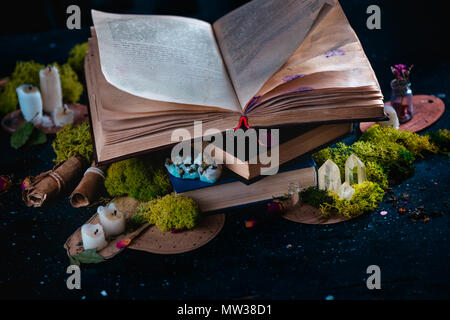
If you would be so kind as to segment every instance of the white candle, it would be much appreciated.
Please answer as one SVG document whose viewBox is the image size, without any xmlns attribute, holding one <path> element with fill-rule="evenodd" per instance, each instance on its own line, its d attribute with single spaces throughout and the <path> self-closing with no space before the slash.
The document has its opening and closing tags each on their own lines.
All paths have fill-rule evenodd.
<svg viewBox="0 0 450 320">
<path fill-rule="evenodd" d="M 100 224 L 86 224 L 82 226 L 81 231 L 82 236 L 83 246 L 85 250 L 92 249 L 102 250 L 107 244 L 103 228 Z"/>
<path fill-rule="evenodd" d="M 16 88 L 17 93 L 21 111 L 26 121 L 31 121 L 36 124 L 41 123 L 43 113 L 42 100 L 40 93 L 37 87 L 31 86 L 33 85 L 24 84 Z"/>
<path fill-rule="evenodd" d="M 74 120 L 74 111 L 68 108 L 66 104 L 62 107 L 58 107 L 53 110 L 53 120 L 56 126 L 58 126 L 62 127 L 68 124 L 72 124 Z"/>
<path fill-rule="evenodd" d="M 58 108 L 63 106 L 62 92 L 60 79 L 57 67 L 55 66 L 49 66 L 40 70 L 39 74 L 40 78 L 40 85 L 42 97 L 44 111 L 51 114 L 55 108 Z"/>
<path fill-rule="evenodd" d="M 109 237 L 118 235 L 124 232 L 126 227 L 125 218 L 123 214 L 117 210 L 114 203 L 110 203 L 107 207 L 100 206 L 97 210 L 98 216 L 99 214 L 100 222 L 104 229 L 106 236 Z"/>
</svg>

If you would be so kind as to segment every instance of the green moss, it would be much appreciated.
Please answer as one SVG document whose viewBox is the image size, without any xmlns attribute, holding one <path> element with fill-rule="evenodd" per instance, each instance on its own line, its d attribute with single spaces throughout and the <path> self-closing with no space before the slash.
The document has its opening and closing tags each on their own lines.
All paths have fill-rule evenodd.
<svg viewBox="0 0 450 320">
<path fill-rule="evenodd" d="M 375 162 L 371 161 L 367 161 L 365 164 L 366 168 L 367 179 L 370 181 L 377 183 L 381 188 L 386 189 L 388 188 L 388 177 L 381 166 Z"/>
<path fill-rule="evenodd" d="M 408 131 L 398 130 L 391 127 L 383 127 L 378 125 L 374 125 L 367 130 L 360 138 L 361 141 L 369 141 L 379 146 L 384 144 L 389 143 L 399 144 L 403 146 L 416 157 L 423 157 L 425 152 L 437 153 L 438 149 L 431 141 L 428 135 L 421 136 L 416 133 Z"/>
<path fill-rule="evenodd" d="M 64 128 L 57 132 L 56 137 L 52 144 L 56 157 L 55 162 L 59 163 L 60 162 L 66 160 L 74 155 L 79 155 L 83 157 L 90 163 L 93 159 L 93 147 L 91 138 L 90 133 L 90 124 L 86 122 L 78 126 L 74 126 L 71 124 L 65 126 Z"/>
<path fill-rule="evenodd" d="M 17 62 L 16 66 L 8 82 L 2 87 L 0 87 L 0 114 L 3 115 L 16 110 L 18 106 L 18 100 L 16 92 L 17 87 L 23 84 L 30 84 L 39 88 L 40 87 L 39 72 L 45 66 L 34 61 L 25 61 L 21 62 Z M 59 68 L 58 69 L 60 77 L 63 96 L 63 101 L 69 103 L 74 103 L 78 102 L 83 91 L 83 85 L 78 81 L 78 77 L 69 64 L 58 65 L 57 63 L 52 63 Z"/>
<path fill-rule="evenodd" d="M 88 42 L 83 42 L 85 43 L 78 44 L 73 47 L 69 52 L 69 56 L 67 62 L 78 75 L 81 75 L 83 70 L 83 65 L 84 61 L 88 48 Z"/>
<path fill-rule="evenodd" d="M 144 203 L 139 206 L 136 214 L 132 219 L 139 222 L 148 222 L 151 224 L 155 224 L 161 231 L 169 231 L 175 229 L 191 229 L 195 226 L 199 216 L 199 210 L 197 205 L 194 200 L 188 197 L 170 194 L 163 197 Z"/>
<path fill-rule="evenodd" d="M 433 132 L 428 134 L 428 136 L 431 142 L 438 148 L 439 152 L 443 154 L 450 155 L 450 131 L 446 129 L 440 129 L 436 132 Z"/>
<path fill-rule="evenodd" d="M 314 207 L 319 208 L 322 203 L 332 203 L 333 201 L 333 197 L 329 195 L 327 191 L 325 190 L 321 190 L 315 187 L 310 187 L 300 192 L 300 194 L 302 201 Z"/>
<path fill-rule="evenodd" d="M 108 192 L 112 196 L 122 196 L 127 195 L 137 200 L 148 201 L 165 194 L 169 193 L 171 190 L 171 184 L 166 172 L 161 168 L 153 169 L 147 158 L 133 158 L 114 163 L 108 168 L 107 175 L 105 182 L 105 186 Z"/>
<path fill-rule="evenodd" d="M 383 189 L 377 184 L 366 180 L 364 183 L 352 185 L 355 190 L 354 194 L 351 200 L 342 199 L 333 192 L 329 192 L 330 196 L 335 200 L 332 202 L 325 202 L 320 205 L 321 212 L 325 215 L 339 214 L 350 218 L 358 216 L 366 212 L 374 210 L 383 199 L 384 193 Z"/>
</svg>

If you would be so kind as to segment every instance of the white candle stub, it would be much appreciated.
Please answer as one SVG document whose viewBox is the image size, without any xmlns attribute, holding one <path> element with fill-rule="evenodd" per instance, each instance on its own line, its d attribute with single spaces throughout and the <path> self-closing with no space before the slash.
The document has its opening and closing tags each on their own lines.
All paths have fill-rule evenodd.
<svg viewBox="0 0 450 320">
<path fill-rule="evenodd" d="M 53 120 L 56 126 L 58 126 L 62 127 L 68 124 L 72 124 L 74 120 L 74 111 L 68 108 L 66 104 L 62 107 L 58 107 L 54 109 L 52 114 L 53 116 Z"/>
<path fill-rule="evenodd" d="M 42 100 L 41 95 L 38 88 L 28 84 L 24 84 L 16 88 L 17 93 L 20 107 L 22 114 L 26 121 L 31 121 L 35 124 L 39 124 L 42 120 L 43 112 Z"/>
<path fill-rule="evenodd" d="M 109 237 L 118 235 L 124 232 L 126 227 L 125 217 L 121 212 L 117 210 L 114 203 L 110 203 L 107 207 L 100 206 L 97 210 L 100 219 L 100 223 L 101 223 L 104 229 L 106 236 Z"/>
<path fill-rule="evenodd" d="M 42 97 L 43 105 L 43 110 L 48 113 L 52 113 L 54 109 L 59 108 L 63 106 L 61 83 L 57 67 L 55 66 L 49 66 L 45 68 L 40 70 L 39 74 L 40 78 L 40 85 Z"/>
<path fill-rule="evenodd" d="M 81 231 L 82 236 L 83 246 L 85 250 L 91 249 L 95 249 L 100 250 L 106 247 L 107 243 L 105 239 L 105 236 L 103 228 L 100 224 L 86 224 L 82 226 Z"/>
</svg>

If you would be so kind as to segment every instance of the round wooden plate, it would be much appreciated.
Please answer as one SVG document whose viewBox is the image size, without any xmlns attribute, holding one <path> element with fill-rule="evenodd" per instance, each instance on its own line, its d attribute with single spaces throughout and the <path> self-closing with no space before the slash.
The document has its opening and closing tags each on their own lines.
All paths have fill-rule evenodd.
<svg viewBox="0 0 450 320">
<path fill-rule="evenodd" d="M 185 231 L 178 233 L 164 232 L 155 226 L 151 226 L 144 231 L 137 237 L 133 241 L 127 248 L 159 254 L 177 254 L 191 251 L 200 247 L 206 244 L 216 237 L 223 228 L 225 221 L 225 214 L 221 213 L 203 217 L 199 223 L 194 229 Z"/>
<path fill-rule="evenodd" d="M 306 224 L 313 224 L 317 225 L 322 224 L 333 224 L 349 220 L 350 218 L 338 215 L 330 217 L 327 217 L 322 214 L 320 210 L 309 205 L 303 204 L 294 207 L 288 210 L 282 217 L 286 219 L 294 222 Z"/>
<path fill-rule="evenodd" d="M 25 119 L 24 119 L 20 109 L 18 109 L 4 116 L 1 121 L 1 127 L 7 132 L 11 134 L 15 132 L 15 131 L 20 125 L 24 123 Z M 89 121 L 88 114 L 88 110 L 86 105 L 78 104 L 68 104 L 68 108 L 74 111 L 74 125 L 78 125 L 84 122 Z M 59 131 L 62 127 L 55 125 L 51 127 L 44 127 L 40 125 L 36 125 L 37 128 L 41 130 L 46 134 L 54 134 Z"/>
<path fill-rule="evenodd" d="M 403 130 L 407 131 L 418 132 L 425 129 L 430 126 L 438 120 L 443 114 L 445 110 L 445 105 L 442 100 L 434 96 L 426 95 L 413 95 L 413 103 L 414 113 L 413 118 L 409 121 L 400 125 L 399 130 Z M 376 123 L 374 122 L 360 122 L 360 129 L 363 133 L 370 127 Z M 386 102 L 386 104 L 390 104 L 390 102 Z"/>
</svg>

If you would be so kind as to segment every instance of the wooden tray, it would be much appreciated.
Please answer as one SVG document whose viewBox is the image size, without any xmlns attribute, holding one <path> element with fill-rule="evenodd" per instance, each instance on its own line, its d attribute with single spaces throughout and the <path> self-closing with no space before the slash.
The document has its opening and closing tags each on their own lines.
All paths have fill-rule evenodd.
<svg viewBox="0 0 450 320">
<path fill-rule="evenodd" d="M 350 218 L 339 215 L 328 217 L 324 216 L 319 209 L 313 207 L 309 205 L 303 204 L 290 209 L 283 215 L 283 218 L 297 223 L 321 225 L 324 224 L 333 224 L 349 220 Z"/>
<path fill-rule="evenodd" d="M 220 213 L 218 214 L 210 215 L 203 217 L 198 225 L 194 229 L 185 231 L 178 233 L 164 232 L 155 226 L 151 226 L 134 239 L 128 248 L 138 250 L 159 254 L 177 254 L 192 251 L 206 244 L 216 237 L 223 228 L 225 221 L 225 214 Z"/>
<path fill-rule="evenodd" d="M 20 108 L 4 116 L 1 121 L 1 125 L 2 129 L 10 134 L 14 133 L 19 126 L 25 122 L 25 120 L 20 110 Z M 74 125 L 78 125 L 84 122 L 89 121 L 88 114 L 88 110 L 86 105 L 78 104 L 68 104 L 68 108 L 74 111 Z M 40 125 L 35 126 L 46 134 L 54 134 L 59 131 L 62 127 L 55 125 L 51 127 L 44 127 Z"/>
<path fill-rule="evenodd" d="M 423 130 L 427 128 L 437 121 L 443 114 L 445 110 L 445 106 L 444 102 L 440 99 L 434 96 L 426 95 L 413 95 L 413 103 L 414 113 L 413 118 L 409 121 L 400 125 L 399 130 L 403 130 L 407 131 L 418 132 Z M 370 127 L 376 123 L 374 122 L 360 122 L 360 129 L 363 133 Z M 386 104 L 390 104 L 390 102 L 386 102 Z"/>
<path fill-rule="evenodd" d="M 130 240 L 131 242 L 127 248 L 160 254 L 176 254 L 191 251 L 204 245 L 216 237 L 223 228 L 225 221 L 225 214 L 215 214 L 202 217 L 201 221 L 194 229 L 185 231 L 178 233 L 164 232 L 155 226 L 144 225 L 138 229 L 131 232 L 119 235 L 113 239 L 109 239 L 108 246 L 97 252 L 105 259 L 110 259 L 116 255 L 124 249 L 116 246 L 119 241 L 124 240 Z M 124 214 L 127 220 L 135 214 L 140 202 L 129 197 L 121 197 L 113 200 L 118 210 Z M 80 227 L 68 238 L 64 246 L 69 256 L 73 256 L 79 254 L 84 251 L 82 240 Z M 96 224 L 99 223 L 99 218 L 96 212 L 86 223 Z"/>
</svg>

